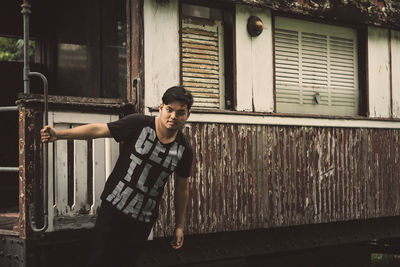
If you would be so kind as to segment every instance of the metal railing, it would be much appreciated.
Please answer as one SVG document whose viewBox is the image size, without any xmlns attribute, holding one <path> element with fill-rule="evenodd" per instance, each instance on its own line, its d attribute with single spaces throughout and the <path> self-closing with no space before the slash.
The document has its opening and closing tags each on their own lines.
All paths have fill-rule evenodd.
<svg viewBox="0 0 400 267">
<path fill-rule="evenodd" d="M 43 83 L 44 91 L 44 107 L 43 122 L 43 126 L 48 124 L 48 82 L 46 78 L 43 74 L 36 72 L 30 72 L 29 57 L 29 15 L 31 14 L 30 5 L 28 0 L 24 0 L 22 6 L 21 4 L 22 9 L 24 30 L 24 67 L 23 71 L 24 89 L 24 93 L 30 93 L 30 77 L 35 76 L 41 78 Z M 36 223 L 33 218 L 33 215 L 35 211 L 35 203 L 30 204 L 29 209 L 29 218 L 31 229 L 35 232 L 43 232 L 47 230 L 48 226 L 48 166 L 47 168 L 48 160 L 48 144 L 44 143 L 42 147 L 43 148 L 41 152 L 42 153 L 43 187 L 43 226 L 40 228 L 37 227 Z"/>
<path fill-rule="evenodd" d="M 35 221 L 33 220 L 33 216 L 35 209 L 35 203 L 30 204 L 30 221 L 31 229 L 35 232 L 43 232 L 47 230 L 48 226 L 48 143 L 43 143 L 42 149 L 41 154 L 42 152 L 42 164 L 43 182 L 42 180 L 43 188 L 43 210 L 44 224 L 42 228 L 38 228 Z M 44 89 L 44 105 L 43 122 L 43 126 L 48 125 L 48 83 L 47 79 L 43 74 L 36 72 L 29 72 L 29 76 L 35 76 L 41 78 L 43 83 Z"/>
<path fill-rule="evenodd" d="M 19 171 L 19 167 L 0 167 L 0 172 L 17 172 Z"/>
<path fill-rule="evenodd" d="M 16 106 L 2 106 L 4 107 L 0 107 L 0 112 L 5 112 L 18 111 L 18 107 Z"/>
</svg>

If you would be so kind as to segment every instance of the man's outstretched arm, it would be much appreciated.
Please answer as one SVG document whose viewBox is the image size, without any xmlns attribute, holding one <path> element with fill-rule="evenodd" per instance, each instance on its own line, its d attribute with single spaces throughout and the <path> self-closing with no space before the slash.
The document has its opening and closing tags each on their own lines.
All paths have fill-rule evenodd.
<svg viewBox="0 0 400 267">
<path fill-rule="evenodd" d="M 176 224 L 175 231 L 175 236 L 171 244 L 174 249 L 178 249 L 182 247 L 184 239 L 184 235 L 183 233 L 187 207 L 189 196 L 189 178 L 185 178 L 177 176 L 175 180 L 175 195 L 174 199 L 175 211 L 175 220 Z"/>
<path fill-rule="evenodd" d="M 92 124 L 88 124 L 68 129 L 57 130 L 50 126 L 45 126 L 41 131 L 41 138 L 42 142 L 53 142 L 57 140 L 64 139 L 91 139 L 105 137 L 111 137 L 109 129 L 106 123 L 94 123 Z"/>
</svg>

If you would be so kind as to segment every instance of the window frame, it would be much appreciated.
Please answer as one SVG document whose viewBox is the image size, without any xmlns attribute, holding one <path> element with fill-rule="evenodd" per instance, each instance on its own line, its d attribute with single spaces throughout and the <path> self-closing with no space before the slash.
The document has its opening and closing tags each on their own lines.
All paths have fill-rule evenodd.
<svg viewBox="0 0 400 267">
<path fill-rule="evenodd" d="M 63 44 L 63 42 L 58 42 L 57 28 L 55 28 L 55 24 L 49 26 L 49 30 L 51 38 L 49 41 L 45 36 L 50 48 L 49 57 L 46 66 L 50 71 L 51 77 L 54 81 L 54 88 L 49 88 L 51 94 L 64 96 L 83 97 L 87 97 L 103 99 L 127 99 L 130 94 L 130 87 L 128 83 L 130 79 L 130 70 L 131 58 L 129 49 L 131 40 L 130 35 L 130 10 L 129 0 L 123 0 L 123 3 L 119 3 L 124 7 L 125 33 L 126 52 L 125 73 L 124 71 L 125 80 L 123 89 L 124 93 L 122 96 L 108 96 L 104 85 L 106 76 L 105 77 L 104 63 L 106 47 L 105 36 L 108 29 L 104 24 L 103 20 L 107 9 L 104 2 L 91 1 L 89 4 L 95 4 L 90 8 L 95 11 L 90 13 L 86 16 L 87 23 L 84 27 L 90 27 L 90 34 L 84 35 L 88 41 L 82 45 L 87 47 L 87 59 L 86 63 L 91 66 L 87 69 L 88 77 L 88 82 L 82 91 L 83 93 L 72 92 L 72 94 L 67 94 L 72 91 L 64 92 L 58 85 L 59 82 L 58 77 L 58 46 Z M 123 91 L 117 86 L 112 94 L 118 94 Z M 115 76 L 119 77 L 120 73 L 115 73 Z M 77 33 L 71 37 L 77 38 Z"/>
<path fill-rule="evenodd" d="M 179 20 L 179 73 L 180 84 L 183 85 L 182 64 L 182 20 L 183 18 L 182 5 L 186 4 L 218 9 L 221 11 L 222 21 L 224 31 L 223 42 L 224 82 L 224 88 L 223 95 L 219 97 L 223 103 L 223 108 L 213 108 L 193 107 L 192 110 L 207 111 L 212 111 L 235 110 L 236 104 L 236 75 L 235 44 L 235 4 L 229 4 L 217 3 L 210 1 L 203 1 L 199 2 L 194 0 L 180 0 L 178 4 Z"/>
<path fill-rule="evenodd" d="M 57 45 L 60 44 L 57 40 L 57 19 L 56 8 L 48 0 L 36 2 L 32 4 L 32 13 L 29 17 L 30 33 L 30 40 L 35 41 L 35 60 L 30 60 L 31 70 L 43 73 L 47 77 L 49 84 L 49 94 L 63 96 L 73 96 L 57 88 Z M 125 33 L 124 40 L 126 44 L 126 58 L 124 74 L 125 78 L 124 84 L 120 86 L 120 90 L 116 89 L 116 94 L 120 94 L 123 90 L 123 97 L 117 98 L 104 94 L 101 85 L 104 78 L 101 72 L 102 67 L 101 59 L 103 58 L 102 51 L 105 47 L 105 43 L 98 43 L 103 48 L 91 51 L 89 56 L 97 66 L 89 71 L 93 73 L 94 79 L 91 80 L 88 86 L 84 88 L 84 93 L 74 94 L 78 97 L 106 99 L 114 99 L 119 103 L 126 100 L 130 95 L 130 65 L 132 60 L 130 55 L 131 39 L 130 0 L 124 0 L 119 4 L 124 10 L 124 22 L 126 29 L 120 31 Z M 20 5 L 7 0 L 4 4 L 6 8 L 0 13 L 4 15 L 1 17 L 0 21 L 13 23 L 3 23 L 0 27 L 0 36 L 14 38 L 23 39 L 22 15 L 16 17 L 14 16 L 20 14 Z M 107 12 L 107 8 L 97 7 L 101 3 L 97 3 L 96 9 L 100 10 L 89 18 L 100 26 L 92 29 L 89 37 L 92 41 L 96 38 L 100 40 L 98 28 L 101 26 L 102 12 Z M 31 79 L 30 92 L 41 94 L 43 91 L 41 79 Z M 23 65 L 23 61 L 0 61 L 0 64 L 19 64 Z M 74 20 L 72 16 L 67 22 Z M 69 10 L 74 11 L 74 9 Z"/>
</svg>

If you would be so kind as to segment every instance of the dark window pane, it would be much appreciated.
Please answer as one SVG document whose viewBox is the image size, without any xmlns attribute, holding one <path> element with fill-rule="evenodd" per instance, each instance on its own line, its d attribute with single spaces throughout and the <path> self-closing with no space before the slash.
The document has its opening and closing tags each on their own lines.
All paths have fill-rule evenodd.
<svg viewBox="0 0 400 267">
<path fill-rule="evenodd" d="M 105 97 L 126 97 L 126 77 L 127 69 L 126 34 L 127 30 L 126 25 L 125 4 L 124 1 L 105 1 L 103 4 L 103 14 L 102 18 L 106 20 L 109 23 L 103 23 L 102 34 L 102 82 L 102 95 Z"/>
<path fill-rule="evenodd" d="M 72 44 L 66 43 L 59 43 L 57 47 L 58 60 L 57 65 L 57 88 L 58 94 L 78 96 L 90 96 L 88 89 L 91 85 L 91 73 L 89 57 L 89 49 L 87 45 Z"/>
<path fill-rule="evenodd" d="M 207 19 L 219 20 L 222 18 L 220 10 L 215 8 L 208 7 L 195 5 L 187 4 L 182 4 L 182 12 L 183 16 L 188 17 L 193 17 Z"/>
<path fill-rule="evenodd" d="M 100 1 L 96 0 L 80 1 L 74 0 L 72 1 L 64 2 L 57 5 L 57 14 L 61 14 L 57 17 L 56 36 L 57 45 L 56 68 L 56 94 L 63 95 L 99 97 L 115 97 L 126 98 L 126 78 L 127 74 L 126 63 L 126 21 L 125 0 L 111 1 Z"/>
</svg>

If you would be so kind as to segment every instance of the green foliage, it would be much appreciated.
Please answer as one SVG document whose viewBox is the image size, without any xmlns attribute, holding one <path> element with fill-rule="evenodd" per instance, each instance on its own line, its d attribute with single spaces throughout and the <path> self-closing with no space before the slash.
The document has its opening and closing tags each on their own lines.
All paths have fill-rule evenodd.
<svg viewBox="0 0 400 267">
<path fill-rule="evenodd" d="M 23 39 L 19 39 L 6 37 L 0 37 L 0 61 L 23 61 L 24 53 L 24 43 Z M 31 61 L 34 61 L 35 41 L 30 40 L 29 43 L 29 56 Z"/>
<path fill-rule="evenodd" d="M 372 254 L 371 255 L 371 267 L 400 267 L 400 255 L 392 254 L 386 254 L 374 253 Z"/>
</svg>

